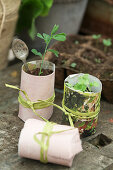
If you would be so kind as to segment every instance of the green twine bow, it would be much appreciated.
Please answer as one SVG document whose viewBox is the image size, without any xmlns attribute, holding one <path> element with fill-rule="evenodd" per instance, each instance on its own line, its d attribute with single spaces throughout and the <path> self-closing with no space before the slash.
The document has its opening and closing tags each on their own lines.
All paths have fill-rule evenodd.
<svg viewBox="0 0 113 170">
<path fill-rule="evenodd" d="M 15 89 L 21 91 L 24 95 L 26 99 L 23 98 L 19 92 L 18 100 L 20 104 L 21 104 L 26 108 L 31 108 L 34 113 L 42 119 L 47 122 L 47 120 L 38 114 L 35 110 L 37 109 L 41 109 L 51 106 L 51 104 L 48 104 L 52 102 L 53 104 L 55 97 L 55 92 L 52 97 L 51 97 L 44 101 L 47 101 L 45 102 L 39 101 L 33 102 L 30 100 L 26 92 L 22 90 L 15 86 L 6 84 L 5 83 L 6 87 L 7 87 Z"/>
<path fill-rule="evenodd" d="M 6 87 L 8 87 L 19 90 L 20 91 L 23 93 L 27 100 L 26 100 L 19 94 L 19 98 L 18 96 L 19 103 L 23 105 L 23 106 L 27 108 L 31 108 L 36 115 L 38 116 L 46 122 L 46 124 L 43 129 L 43 132 L 36 133 L 34 136 L 34 140 L 41 146 L 40 155 L 40 161 L 44 163 L 46 163 L 48 162 L 47 157 L 47 153 L 49 145 L 50 137 L 54 134 L 60 133 L 73 129 L 71 129 L 60 131 L 53 132 L 52 130 L 55 123 L 50 122 L 38 114 L 35 110 L 37 109 L 41 109 L 52 105 L 63 111 L 65 114 L 66 115 L 67 115 L 71 126 L 74 127 L 73 121 L 72 118 L 73 117 L 80 119 L 82 119 L 93 118 L 97 116 L 100 110 L 99 105 L 98 106 L 95 112 L 91 112 L 83 113 L 76 111 L 74 111 L 68 108 L 64 105 L 64 98 L 62 102 L 62 107 L 58 105 L 53 103 L 54 102 L 55 94 L 50 98 L 46 100 L 39 100 L 35 102 L 32 102 L 29 98 L 26 92 L 14 86 L 6 84 Z M 37 134 L 38 135 L 40 134 L 42 135 L 41 140 L 41 141 L 37 138 Z M 98 98 L 98 104 L 100 100 Z"/>
<path fill-rule="evenodd" d="M 98 105 L 98 106 L 95 111 L 96 112 L 92 112 L 82 113 L 78 111 L 74 111 L 68 108 L 64 105 L 64 99 L 63 97 L 62 103 L 62 107 L 58 105 L 53 103 L 54 102 L 55 94 L 52 94 L 54 95 L 50 98 L 46 100 L 39 100 L 36 102 L 32 102 L 28 97 L 27 93 L 24 91 L 14 86 L 6 84 L 6 87 L 8 87 L 19 90 L 20 91 L 24 94 L 27 100 L 24 99 L 20 94 L 19 92 L 19 95 L 18 100 L 20 104 L 21 104 L 25 107 L 27 108 L 31 108 L 35 114 L 45 121 L 47 122 L 49 120 L 47 120 L 41 116 L 34 110 L 39 109 L 40 109 L 53 105 L 55 107 L 56 107 L 64 112 L 66 116 L 67 114 L 69 121 L 69 122 L 72 127 L 74 127 L 73 121 L 72 118 L 73 117 L 76 119 L 89 119 L 97 117 L 98 114 L 100 110 L 100 105 L 99 103 Z M 98 103 L 100 102 L 99 101 L 101 100 L 98 100 Z"/>
<path fill-rule="evenodd" d="M 47 157 L 48 147 L 49 149 L 50 137 L 54 134 L 56 134 L 64 132 L 71 130 L 75 129 L 74 128 L 60 131 L 52 131 L 53 127 L 55 124 L 56 123 L 51 122 L 47 122 L 44 127 L 43 130 L 43 132 L 36 133 L 34 136 L 35 143 L 36 141 L 40 146 L 41 147 L 40 154 L 40 161 L 44 163 L 47 163 L 48 162 Z M 37 136 L 38 135 L 41 134 L 42 136 L 41 135 L 41 140 L 38 139 Z"/>
<path fill-rule="evenodd" d="M 20 104 L 21 104 L 25 107 L 27 108 L 31 108 L 35 114 L 45 121 L 46 123 L 46 124 L 43 129 L 43 132 L 36 133 L 34 136 L 34 140 L 39 144 L 41 148 L 40 151 L 40 161 L 44 163 L 47 163 L 48 162 L 47 158 L 47 154 L 49 146 L 50 137 L 54 134 L 61 133 L 66 131 L 73 130 L 74 128 L 66 130 L 58 131 L 52 131 L 53 127 L 56 124 L 52 122 L 50 122 L 41 116 L 37 113 L 36 113 L 35 109 L 41 109 L 52 105 L 60 109 L 64 112 L 68 114 L 69 113 L 65 111 L 65 109 L 53 103 L 54 102 L 55 94 L 50 98 L 46 100 L 39 100 L 36 102 L 32 102 L 29 98 L 26 92 L 22 90 L 15 86 L 6 84 L 5 83 L 6 87 L 7 87 L 15 89 L 21 91 L 23 93 L 27 100 L 24 99 L 20 94 L 19 92 L 19 95 L 18 100 Z M 43 135 L 41 137 L 41 141 L 37 138 L 37 134 L 38 136 L 39 134 Z M 74 127 L 73 122 L 70 122 L 73 127 Z M 73 120 L 71 119 L 70 119 L 71 121 Z M 46 139 L 47 136 L 47 141 Z"/>
</svg>

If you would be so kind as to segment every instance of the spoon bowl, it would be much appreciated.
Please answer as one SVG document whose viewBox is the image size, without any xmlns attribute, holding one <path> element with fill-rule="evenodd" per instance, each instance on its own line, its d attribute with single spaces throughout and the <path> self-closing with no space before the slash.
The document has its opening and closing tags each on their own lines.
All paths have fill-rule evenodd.
<svg viewBox="0 0 113 170">
<path fill-rule="evenodd" d="M 22 40 L 18 39 L 14 39 L 12 45 L 12 50 L 14 54 L 16 57 L 17 58 L 23 61 L 23 62 L 25 66 L 26 71 L 28 71 L 29 70 L 26 62 L 26 59 L 29 53 L 29 50 L 27 46 Z"/>
</svg>

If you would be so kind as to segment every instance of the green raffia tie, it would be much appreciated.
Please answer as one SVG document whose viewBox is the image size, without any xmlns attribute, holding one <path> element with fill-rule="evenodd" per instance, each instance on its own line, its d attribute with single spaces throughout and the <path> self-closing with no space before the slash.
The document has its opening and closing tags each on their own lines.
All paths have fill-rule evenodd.
<svg viewBox="0 0 113 170">
<path fill-rule="evenodd" d="M 55 97 L 55 92 L 52 97 L 51 97 L 46 100 L 43 100 L 46 102 L 40 101 L 32 102 L 29 98 L 26 92 L 22 90 L 15 86 L 6 84 L 5 83 L 6 87 L 7 87 L 15 89 L 21 91 L 24 95 L 26 99 L 26 100 L 22 97 L 20 93 L 19 94 L 18 99 L 19 103 L 23 105 L 23 107 L 32 109 L 33 112 L 42 119 L 47 122 L 49 120 L 47 120 L 38 114 L 35 110 L 37 109 L 41 109 L 51 106 L 51 104 L 48 104 L 52 102 L 53 104 Z"/>
<path fill-rule="evenodd" d="M 6 87 L 7 87 L 15 89 L 21 91 L 23 93 L 27 100 L 25 100 L 19 93 L 19 95 L 18 99 L 20 104 L 21 104 L 25 107 L 27 108 L 31 108 L 35 114 L 45 121 L 46 123 L 46 124 L 43 129 L 43 132 L 36 133 L 34 136 L 34 140 L 39 144 L 41 148 L 40 151 L 40 161 L 44 163 L 47 163 L 48 162 L 47 158 L 47 154 L 49 146 L 50 137 L 54 134 L 56 134 L 71 130 L 75 129 L 74 128 L 66 130 L 58 131 L 52 131 L 53 127 L 56 123 L 50 122 L 41 116 L 37 113 L 36 113 L 35 109 L 41 109 L 52 105 L 58 108 L 64 112 L 66 112 L 65 109 L 53 103 L 54 102 L 55 94 L 50 98 L 46 100 L 42 101 L 44 100 L 39 100 L 36 102 L 31 102 L 26 92 L 18 88 L 18 87 L 6 84 L 5 83 Z M 43 135 L 41 137 L 41 141 L 37 138 L 37 134 L 38 136 L 39 134 Z M 73 123 L 72 126 L 74 127 Z"/>
<path fill-rule="evenodd" d="M 8 87 L 21 91 L 23 93 L 27 100 L 25 100 L 19 93 L 19 95 L 18 99 L 20 104 L 27 108 L 31 108 L 35 114 L 45 121 L 46 123 L 46 124 L 43 129 L 43 132 L 36 133 L 34 136 L 34 140 L 39 144 L 41 148 L 40 153 L 40 161 L 44 163 L 46 163 L 48 162 L 47 158 L 47 154 L 49 146 L 50 137 L 54 134 L 61 133 L 67 131 L 72 130 L 74 129 L 70 129 L 61 131 L 52 131 L 53 127 L 56 124 L 51 122 L 50 122 L 41 116 L 37 113 L 36 113 L 35 109 L 40 109 L 53 105 L 55 107 L 56 107 L 61 110 L 67 115 L 71 126 L 74 127 L 73 121 L 72 118 L 73 117 L 80 119 L 84 119 L 93 118 L 97 116 L 100 110 L 100 100 L 98 97 L 98 107 L 97 107 L 95 112 L 91 112 L 83 113 L 76 111 L 74 111 L 68 108 L 64 105 L 64 99 L 63 97 L 62 103 L 62 107 L 58 105 L 53 103 L 54 102 L 55 94 L 50 98 L 46 100 L 39 100 L 36 102 L 31 102 L 31 101 L 28 97 L 27 93 L 24 91 L 20 89 L 15 86 L 10 85 L 6 84 L 6 87 Z M 41 134 L 41 141 L 37 138 L 37 134 L 38 135 Z"/>
<path fill-rule="evenodd" d="M 63 97 L 62 103 L 62 107 L 58 105 L 53 103 L 54 102 L 55 94 L 50 98 L 46 100 L 39 100 L 36 102 L 31 102 L 26 92 L 14 86 L 10 85 L 7 85 L 6 83 L 6 87 L 8 87 L 16 89 L 22 92 L 25 96 L 27 100 L 25 100 L 19 93 L 18 101 L 19 99 L 19 103 L 21 103 L 24 107 L 31 108 L 35 114 L 45 121 L 47 122 L 47 120 L 41 116 L 37 113 L 36 113 L 35 109 L 40 109 L 53 105 L 55 107 L 56 107 L 64 112 L 66 116 L 67 114 L 69 121 L 69 122 L 72 127 L 74 127 L 73 121 L 72 118 L 73 117 L 76 119 L 91 119 L 97 117 L 100 110 L 100 96 L 98 99 L 98 106 L 95 111 L 96 112 L 90 112 L 82 113 L 78 111 L 74 111 L 66 107 L 64 103 L 64 99 Z M 64 89 L 65 91 L 65 88 Z"/>
<path fill-rule="evenodd" d="M 71 130 L 75 129 L 74 128 L 60 131 L 51 131 L 53 130 L 53 126 L 56 124 L 52 122 L 47 122 L 44 127 L 43 130 L 43 132 L 36 133 L 34 136 L 35 143 L 36 141 L 40 146 L 41 147 L 40 152 L 40 161 L 44 163 L 47 163 L 48 162 L 47 157 L 48 147 L 49 149 L 50 137 L 54 134 L 56 134 Z M 41 140 L 38 139 L 37 136 L 38 135 L 41 134 L 42 136 L 41 135 Z"/>
</svg>

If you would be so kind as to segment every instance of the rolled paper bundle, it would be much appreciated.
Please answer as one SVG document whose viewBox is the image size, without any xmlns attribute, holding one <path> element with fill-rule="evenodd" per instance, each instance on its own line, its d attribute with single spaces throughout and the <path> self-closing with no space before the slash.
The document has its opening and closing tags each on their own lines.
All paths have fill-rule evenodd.
<svg viewBox="0 0 113 170">
<path fill-rule="evenodd" d="M 46 61 L 44 61 L 43 68 L 45 69 L 49 69 L 54 72 L 51 73 L 51 74 L 44 76 L 37 76 L 29 74 L 24 71 L 24 67 L 22 67 L 21 78 L 21 84 L 20 88 L 27 93 L 28 96 L 31 101 L 31 102 L 35 102 L 40 99 L 42 100 L 46 100 L 54 95 L 54 88 L 55 70 L 55 66 L 53 63 Z M 24 121 L 25 121 L 28 119 L 32 118 L 36 119 L 40 119 L 32 110 L 31 108 L 28 108 L 21 104 L 19 104 L 19 112 L 18 117 Z M 35 111 L 43 117 L 48 120 L 52 115 L 53 111 L 53 106 L 48 106 L 48 107 L 40 109 L 35 109 Z M 38 61 L 33 61 L 28 63 L 28 65 L 29 69 L 38 68 L 39 68 L 42 61 L 40 60 L 36 60 Z M 25 98 L 24 94 L 20 93 L 23 99 L 25 99 Z M 54 100 L 53 101 L 54 103 Z"/>
<path fill-rule="evenodd" d="M 78 82 L 79 77 L 84 75 L 86 74 L 81 73 L 79 74 L 74 74 L 70 75 L 65 79 L 64 84 L 64 93 L 62 105 L 65 110 L 71 113 L 71 117 L 74 123 L 75 127 L 79 127 L 79 131 L 83 138 L 84 137 L 89 136 L 95 133 L 96 131 L 95 129 L 97 125 L 98 116 L 100 109 L 100 100 L 102 88 L 102 85 L 99 79 L 91 75 L 89 75 L 87 74 L 90 83 L 92 83 L 91 89 L 90 90 L 92 91 L 85 92 L 78 90 L 76 90 L 73 88 Z M 97 85 L 99 86 L 94 86 L 93 83 L 99 84 Z"/>
<path fill-rule="evenodd" d="M 59 125 L 54 123 L 46 122 L 34 119 L 30 119 L 26 121 L 20 135 L 18 149 L 18 153 L 20 157 L 30 158 L 32 159 L 39 160 L 45 163 L 49 162 L 57 164 L 65 165 L 70 167 L 71 166 L 75 155 L 82 151 L 82 149 L 80 137 L 78 130 L 78 128 L 73 128 L 69 126 L 63 125 Z M 46 146 L 46 142 L 47 140 L 47 144 Z M 47 158 L 43 158 L 47 156 Z"/>
</svg>

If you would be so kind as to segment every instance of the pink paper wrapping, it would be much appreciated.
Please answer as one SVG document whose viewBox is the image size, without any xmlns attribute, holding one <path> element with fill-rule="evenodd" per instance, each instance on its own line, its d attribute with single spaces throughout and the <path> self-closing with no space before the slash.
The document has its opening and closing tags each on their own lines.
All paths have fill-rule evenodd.
<svg viewBox="0 0 113 170">
<path fill-rule="evenodd" d="M 40 99 L 41 100 L 45 100 L 53 96 L 54 91 L 54 87 L 55 71 L 55 65 L 53 63 L 46 61 L 44 61 L 44 68 L 49 67 L 52 71 L 53 69 L 53 73 L 49 75 L 45 76 L 37 76 L 31 75 L 25 72 L 22 66 L 21 79 L 21 84 L 20 88 L 26 92 L 31 101 L 35 101 L 34 102 Z M 30 118 L 40 119 L 39 117 L 35 115 L 31 109 L 27 108 L 24 108 L 20 103 L 19 108 L 19 112 L 18 117 L 24 121 L 25 121 Z M 43 109 L 39 109 L 35 111 L 43 117 L 47 119 L 48 119 L 52 116 L 53 110 L 53 106 L 48 107 Z M 36 60 L 38 61 L 33 61 L 29 63 L 35 64 L 40 66 L 40 64 L 41 60 Z M 20 94 L 25 98 L 22 93 Z"/>
<path fill-rule="evenodd" d="M 75 129 L 71 130 L 57 134 L 53 134 L 50 138 L 50 145 L 49 145 L 47 157 L 48 161 L 49 162 L 63 165 L 71 167 L 70 166 L 72 165 L 73 159 L 75 155 L 82 151 L 81 141 L 80 138 L 78 130 L 78 128 L 73 128 Z M 35 159 L 36 160 L 40 160 L 40 145 L 35 141 L 33 137 L 35 133 L 41 132 L 43 131 L 43 127 L 44 127 L 46 123 L 43 121 L 38 120 L 34 119 L 30 119 L 25 122 L 24 127 L 21 132 L 19 140 L 18 151 L 19 156 L 27 158 Z M 68 129 L 72 129 L 72 127 L 64 125 L 61 125 L 55 124 L 52 131 L 59 131 Z M 40 141 L 41 138 L 41 135 L 37 135 L 37 137 Z"/>
</svg>

